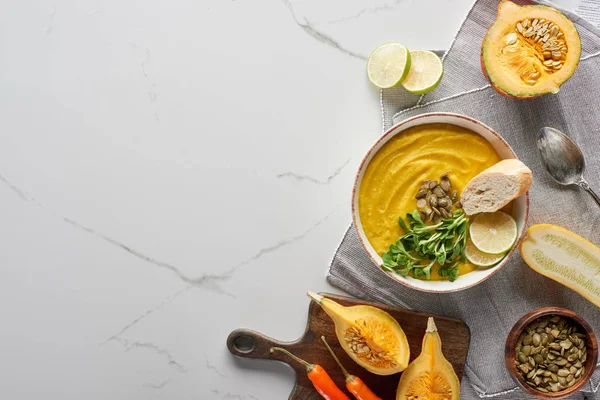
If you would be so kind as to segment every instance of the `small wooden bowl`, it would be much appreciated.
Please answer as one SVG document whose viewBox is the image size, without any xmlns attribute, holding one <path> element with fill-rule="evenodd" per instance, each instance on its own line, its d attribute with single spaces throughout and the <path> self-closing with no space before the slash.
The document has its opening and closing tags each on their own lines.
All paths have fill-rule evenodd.
<svg viewBox="0 0 600 400">
<path fill-rule="evenodd" d="M 574 312 L 560 307 L 546 307 L 531 311 L 520 319 L 513 327 L 508 335 L 505 347 L 505 362 L 509 373 L 515 382 L 517 382 L 523 391 L 538 399 L 556 399 L 563 398 L 572 394 L 577 391 L 588 381 L 596 366 L 598 355 L 598 345 L 597 340 L 593 331 L 589 324 L 582 318 Z M 553 392 L 543 393 L 527 385 L 517 370 L 515 360 L 515 349 L 518 338 L 526 326 L 537 318 L 547 315 L 557 315 L 569 320 L 579 327 L 581 333 L 585 334 L 587 350 L 587 358 L 585 366 L 585 371 L 582 377 L 571 387 L 558 392 Z"/>
</svg>

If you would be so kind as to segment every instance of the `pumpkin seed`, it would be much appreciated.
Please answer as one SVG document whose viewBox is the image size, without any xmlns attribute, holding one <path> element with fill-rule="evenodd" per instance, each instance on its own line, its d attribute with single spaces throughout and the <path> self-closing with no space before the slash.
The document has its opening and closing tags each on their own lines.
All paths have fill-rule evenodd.
<svg viewBox="0 0 600 400">
<path fill-rule="evenodd" d="M 521 23 L 517 23 L 516 26 L 516 27 L 518 31 L 518 32 L 522 33 L 523 31 L 523 25 Z"/>
<path fill-rule="evenodd" d="M 561 377 L 559 376 L 558 380 L 561 385 L 566 386 L 567 384 L 568 383 L 566 378 L 565 377 Z"/>
<path fill-rule="evenodd" d="M 571 348 L 572 344 L 569 340 L 564 340 L 560 342 L 560 346 L 564 349 L 567 350 Z"/>
<path fill-rule="evenodd" d="M 445 191 L 438 185 L 432 190 L 433 194 L 434 194 L 438 197 L 445 197 L 446 195 Z"/>
<path fill-rule="evenodd" d="M 428 203 L 433 207 L 437 207 L 438 205 L 438 198 L 433 192 L 429 199 Z"/>
<path fill-rule="evenodd" d="M 572 365 L 569 369 L 569 370 L 571 374 L 575 374 L 576 373 L 578 369 L 573 366 Z"/>
<path fill-rule="evenodd" d="M 456 203 L 458 199 L 458 194 L 457 190 L 452 190 L 450 198 L 451 196 L 452 203 Z"/>
<path fill-rule="evenodd" d="M 549 344 L 549 348 L 550 348 L 554 350 L 560 350 L 561 348 L 560 344 L 556 343 L 551 343 Z"/>
<path fill-rule="evenodd" d="M 425 199 L 421 198 L 417 201 L 417 208 L 422 209 L 424 209 L 427 205 L 427 201 Z"/>
<path fill-rule="evenodd" d="M 443 178 L 440 183 L 440 188 L 446 192 L 448 192 L 449 191 L 451 187 L 451 183 L 449 179 L 445 178 Z M 516 40 L 516 35 L 514 35 L 515 37 L 515 42 Z"/>
<path fill-rule="evenodd" d="M 417 192 L 417 193 L 415 197 L 418 199 L 425 198 L 427 194 L 427 190 L 421 189 Z"/>
<path fill-rule="evenodd" d="M 542 364 L 544 362 L 544 358 L 539 354 L 537 354 L 533 356 L 534 360 L 536 363 L 537 364 Z"/>
<path fill-rule="evenodd" d="M 441 214 L 444 219 L 448 219 L 452 217 L 452 214 L 449 212 L 444 208 L 441 208 L 439 209 Z"/>
<path fill-rule="evenodd" d="M 553 362 L 557 365 L 560 366 L 564 366 L 566 365 L 568 361 L 566 359 L 562 358 L 558 358 Z"/>
<path fill-rule="evenodd" d="M 541 341 L 541 337 L 538 333 L 534 333 L 532 337 L 532 342 L 535 347 L 539 346 Z"/>
</svg>

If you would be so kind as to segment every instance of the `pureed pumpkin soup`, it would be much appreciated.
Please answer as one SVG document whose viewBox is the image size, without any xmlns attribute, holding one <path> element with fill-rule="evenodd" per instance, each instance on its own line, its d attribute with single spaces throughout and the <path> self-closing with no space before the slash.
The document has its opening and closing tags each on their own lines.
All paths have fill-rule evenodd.
<svg viewBox="0 0 600 400">
<path fill-rule="evenodd" d="M 418 209 L 415 196 L 424 181 L 437 179 L 448 171 L 453 187 L 460 194 L 464 186 L 476 175 L 500 161 L 501 158 L 490 143 L 483 137 L 465 128 L 450 124 L 435 123 L 416 126 L 399 133 L 388 141 L 372 158 L 361 181 L 358 200 L 360 220 L 365 235 L 376 252 L 381 255 L 387 251 L 405 231 L 398 225 L 399 218 Z M 459 263 L 459 274 L 463 275 L 475 269 L 471 263 Z M 435 265 L 431 274 L 431 281 L 444 279 L 438 275 L 439 266 Z"/>
</svg>

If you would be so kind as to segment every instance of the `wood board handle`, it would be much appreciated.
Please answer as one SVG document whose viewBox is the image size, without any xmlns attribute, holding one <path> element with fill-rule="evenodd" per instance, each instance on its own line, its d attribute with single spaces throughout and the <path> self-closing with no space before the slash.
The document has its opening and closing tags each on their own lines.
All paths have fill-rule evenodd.
<svg viewBox="0 0 600 400">
<path fill-rule="evenodd" d="M 266 336 L 258 332 L 248 329 L 237 329 L 230 333 L 227 339 L 227 346 L 230 352 L 235 355 L 243 358 L 270 359 L 282 361 L 291 364 L 289 359 L 286 360 L 282 354 L 277 352 L 273 353 L 270 352 L 271 347 L 281 347 L 293 351 L 295 342 L 281 342 Z"/>
</svg>

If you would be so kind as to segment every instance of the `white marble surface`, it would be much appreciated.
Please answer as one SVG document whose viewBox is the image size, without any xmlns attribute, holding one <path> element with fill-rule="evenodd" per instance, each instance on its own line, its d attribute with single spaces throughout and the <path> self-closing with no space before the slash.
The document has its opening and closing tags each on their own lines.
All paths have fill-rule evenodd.
<svg viewBox="0 0 600 400">
<path fill-rule="evenodd" d="M 325 282 L 325 269 L 350 219 L 349 204 L 353 175 L 363 154 L 382 129 L 378 93 L 366 82 L 364 56 L 381 41 L 398 40 L 413 48 L 447 48 L 472 0 L 334 0 L 68 1 L 4 1 L 0 21 L 0 304 L 1 397 L 8 399 L 203 399 L 278 400 L 287 398 L 294 376 L 283 364 L 236 361 L 225 348 L 226 334 L 238 327 L 252 328 L 282 340 L 296 339 L 304 329 L 308 301 L 304 291 L 336 291 Z"/>
</svg>

